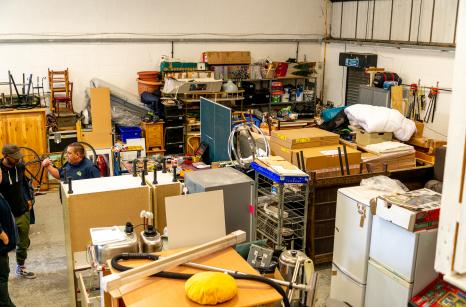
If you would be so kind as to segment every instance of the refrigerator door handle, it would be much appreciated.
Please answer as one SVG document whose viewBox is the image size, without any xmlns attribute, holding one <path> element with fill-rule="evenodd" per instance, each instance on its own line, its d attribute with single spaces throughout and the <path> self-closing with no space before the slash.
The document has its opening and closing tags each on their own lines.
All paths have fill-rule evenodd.
<svg viewBox="0 0 466 307">
<path fill-rule="evenodd" d="M 362 286 L 365 286 L 366 284 L 367 283 L 363 283 L 355 278 L 355 277 L 345 270 L 340 267 L 339 265 L 334 262 L 333 263 L 333 264 L 337 269 L 339 271 L 342 273 L 354 282 Z"/>
</svg>

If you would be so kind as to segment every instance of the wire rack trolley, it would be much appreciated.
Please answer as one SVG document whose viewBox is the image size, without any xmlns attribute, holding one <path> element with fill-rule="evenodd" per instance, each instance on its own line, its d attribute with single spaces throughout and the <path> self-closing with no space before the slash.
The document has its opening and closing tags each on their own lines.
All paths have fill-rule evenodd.
<svg viewBox="0 0 466 307">
<path fill-rule="evenodd" d="M 256 239 L 267 239 L 275 250 L 292 249 L 304 251 L 306 242 L 306 236 L 307 214 L 309 186 L 308 184 L 309 176 L 303 172 L 301 176 L 283 176 L 273 172 L 254 162 L 250 165 L 255 171 L 256 199 L 257 206 L 254 215 L 255 219 Z"/>
</svg>

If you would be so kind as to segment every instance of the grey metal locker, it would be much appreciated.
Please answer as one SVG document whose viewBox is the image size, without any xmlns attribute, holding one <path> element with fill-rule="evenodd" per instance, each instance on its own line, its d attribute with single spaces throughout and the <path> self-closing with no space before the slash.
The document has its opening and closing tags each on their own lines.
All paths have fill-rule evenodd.
<svg viewBox="0 0 466 307">
<path fill-rule="evenodd" d="M 196 193 L 217 190 L 223 190 L 224 194 L 225 224 L 227 234 L 237 230 L 242 230 L 246 232 L 248 241 L 255 239 L 252 214 L 254 213 L 253 208 L 255 208 L 255 201 L 254 180 L 243 173 L 233 168 L 227 167 L 216 169 L 204 170 L 186 173 L 185 178 L 185 185 L 190 193 Z"/>
</svg>

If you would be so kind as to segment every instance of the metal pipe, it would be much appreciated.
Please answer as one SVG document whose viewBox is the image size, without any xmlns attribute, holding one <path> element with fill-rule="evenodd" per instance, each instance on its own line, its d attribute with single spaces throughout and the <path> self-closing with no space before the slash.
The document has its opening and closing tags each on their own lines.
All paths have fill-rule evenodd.
<svg viewBox="0 0 466 307">
<path fill-rule="evenodd" d="M 417 36 L 417 40 L 415 41 L 419 42 L 420 29 L 421 25 L 422 8 L 423 4 L 423 0 L 421 0 L 419 8 L 419 12 L 418 25 Z"/>
<path fill-rule="evenodd" d="M 433 42 L 432 41 L 433 27 L 434 22 L 435 10 L 436 1 L 434 0 L 433 1 L 432 14 L 431 23 L 430 32 L 430 36 L 429 43 Z"/>
<path fill-rule="evenodd" d="M 296 156 L 298 168 L 301 170 L 302 170 L 301 162 L 299 153 L 297 152 L 296 151 Z"/>
<path fill-rule="evenodd" d="M 358 23 L 359 5 L 359 0 L 357 0 L 356 14 L 356 18 L 355 33 L 355 39 L 357 39 L 357 35 Z"/>
<path fill-rule="evenodd" d="M 343 149 L 345 161 L 345 163 L 347 175 L 350 175 L 350 171 L 348 158 L 346 144 L 343 144 Z"/>
<path fill-rule="evenodd" d="M 72 189 L 72 179 L 71 177 L 67 177 L 68 187 L 68 194 L 72 194 L 74 193 Z"/>
<path fill-rule="evenodd" d="M 72 39 L 68 38 L 39 38 L 41 39 L 32 38 L 18 39 L 20 38 L 10 39 L 0 39 L 0 44 L 46 44 L 69 43 L 76 43 L 80 44 L 85 43 L 173 43 L 249 43 L 293 43 L 297 42 L 310 43 L 321 43 L 323 39 L 319 33 L 318 38 L 237 38 L 76 38 Z"/>
<path fill-rule="evenodd" d="M 389 35 L 389 40 L 391 40 L 392 31 L 393 17 L 393 8 L 394 2 L 395 1 L 391 0 L 391 5 L 390 18 Z"/>
<path fill-rule="evenodd" d="M 344 4 L 344 2 L 341 2 L 341 9 L 340 24 L 340 33 L 339 37 L 342 38 L 342 34 L 343 20 Z"/>
<path fill-rule="evenodd" d="M 306 167 L 304 157 L 302 149 L 299 153 L 300 154 L 300 158 L 302 167 L 302 169 L 305 173 L 306 170 Z"/>
<path fill-rule="evenodd" d="M 343 164 L 341 151 L 340 147 L 337 147 L 338 151 L 339 160 L 341 175 L 344 176 L 344 169 Z"/>
<path fill-rule="evenodd" d="M 137 177 L 137 159 L 134 159 L 132 165 L 132 169 L 133 177 Z"/>
<path fill-rule="evenodd" d="M 457 28 L 458 18 L 459 4 L 460 0 L 457 0 L 456 12 L 455 23 L 454 22 L 455 26 L 454 31 L 453 44 L 456 44 L 456 38 Z"/>
<path fill-rule="evenodd" d="M 171 57 L 174 58 L 174 41 L 171 41 Z"/>
<path fill-rule="evenodd" d="M 411 0 L 410 18 L 409 26 L 408 41 L 412 40 L 411 39 L 411 31 L 412 25 L 413 9 L 413 0 Z"/>
<path fill-rule="evenodd" d="M 373 0 L 372 21 L 371 35 L 371 39 L 373 39 L 374 27 L 375 11 L 375 0 Z"/>
<path fill-rule="evenodd" d="M 151 183 L 155 184 L 158 184 L 157 177 L 157 162 L 154 162 L 154 167 L 153 178 L 153 182 Z"/>
</svg>

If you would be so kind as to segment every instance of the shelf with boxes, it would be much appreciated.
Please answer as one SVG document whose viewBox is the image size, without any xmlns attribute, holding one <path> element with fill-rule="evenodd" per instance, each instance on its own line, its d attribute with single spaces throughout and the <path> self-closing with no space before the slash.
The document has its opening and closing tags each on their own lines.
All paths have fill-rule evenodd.
<svg viewBox="0 0 466 307">
<path fill-rule="evenodd" d="M 303 116 L 313 116 L 315 112 L 316 92 L 316 77 L 303 77 L 291 76 L 289 77 L 281 77 L 252 80 L 254 79 L 241 80 L 240 85 L 245 91 L 244 95 L 245 97 L 243 104 L 246 109 L 248 107 L 266 109 L 270 112 L 278 107 L 282 108 L 290 105 L 292 111 Z"/>
</svg>

